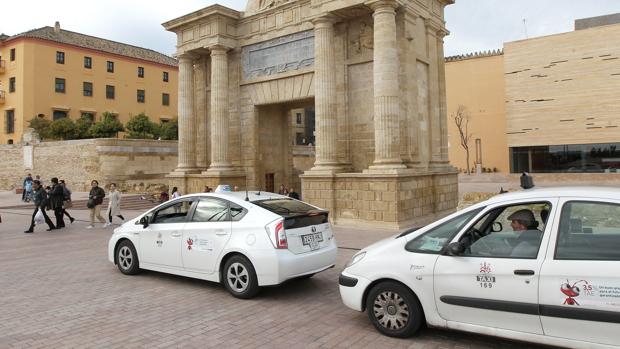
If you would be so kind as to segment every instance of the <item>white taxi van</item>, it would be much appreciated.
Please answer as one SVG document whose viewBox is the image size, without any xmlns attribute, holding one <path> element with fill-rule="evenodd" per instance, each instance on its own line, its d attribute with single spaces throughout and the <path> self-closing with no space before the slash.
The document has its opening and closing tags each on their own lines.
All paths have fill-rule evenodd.
<svg viewBox="0 0 620 349">
<path fill-rule="evenodd" d="M 337 254 L 337 247 L 328 218 L 328 212 L 301 201 L 277 194 L 262 192 L 225 192 L 186 195 L 158 206 L 115 229 L 108 245 L 108 258 L 125 274 L 136 274 L 141 268 L 222 283 L 233 296 L 240 298 L 250 298 L 257 294 L 260 286 L 276 285 L 293 278 L 306 278 L 334 266 Z"/>
<path fill-rule="evenodd" d="M 531 342 L 575 348 L 607 348 L 620 346 L 620 189 L 599 187 L 560 187 L 533 189 L 520 192 L 502 194 L 458 212 L 420 229 L 408 231 L 365 248 L 353 256 L 339 278 L 341 298 L 345 305 L 357 311 L 366 311 L 372 323 L 383 335 L 405 337 L 415 334 L 422 325 L 473 332 Z"/>
</svg>

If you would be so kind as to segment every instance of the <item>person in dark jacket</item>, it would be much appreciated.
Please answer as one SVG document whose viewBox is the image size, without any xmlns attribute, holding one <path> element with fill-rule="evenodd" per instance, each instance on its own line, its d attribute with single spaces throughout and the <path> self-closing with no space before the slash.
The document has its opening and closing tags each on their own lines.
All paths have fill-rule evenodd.
<svg viewBox="0 0 620 349">
<path fill-rule="evenodd" d="M 288 192 L 288 196 L 294 199 L 299 200 L 300 200 L 300 197 L 298 193 L 296 192 L 295 191 L 293 187 L 290 187 Z"/>
<path fill-rule="evenodd" d="M 33 199 L 35 207 L 34 211 L 32 215 L 31 224 L 28 230 L 24 231 L 24 233 L 33 233 L 35 224 L 35 217 L 38 211 L 41 211 L 47 224 L 49 228 L 46 231 L 50 231 L 56 228 L 55 227 L 50 219 L 45 212 L 45 208 L 48 201 L 46 191 L 42 187 L 39 180 L 33 180 L 33 191 L 34 189 Z"/>
<path fill-rule="evenodd" d="M 92 207 L 89 207 L 90 211 L 90 225 L 86 228 L 89 229 L 94 228 L 94 220 L 96 216 L 100 222 L 105 224 L 105 219 L 101 215 L 101 208 L 105 194 L 104 190 L 98 186 L 98 181 L 94 179 L 91 183 L 91 189 L 89 193 L 89 205 L 92 201 Z"/>
<path fill-rule="evenodd" d="M 64 197 L 62 213 L 67 216 L 72 224 L 75 220 L 68 212 L 66 209 L 72 207 L 72 201 L 71 197 L 72 193 L 70 189 L 66 186 L 66 184 L 64 180 L 60 180 L 60 185 L 61 185 L 63 189 L 63 193 Z"/>
<path fill-rule="evenodd" d="M 60 229 L 65 227 L 63 216 L 63 212 L 64 192 L 63 187 L 59 183 L 58 178 L 54 177 L 51 179 L 52 185 L 49 199 L 50 203 L 50 207 L 54 212 L 56 220 L 56 228 Z"/>
</svg>

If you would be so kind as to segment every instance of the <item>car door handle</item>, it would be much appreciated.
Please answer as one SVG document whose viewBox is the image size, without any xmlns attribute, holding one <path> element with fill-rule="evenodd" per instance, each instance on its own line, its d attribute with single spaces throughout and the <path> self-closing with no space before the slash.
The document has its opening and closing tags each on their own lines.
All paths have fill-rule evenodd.
<svg viewBox="0 0 620 349">
<path fill-rule="evenodd" d="M 524 275 L 526 276 L 533 275 L 536 273 L 532 270 L 522 270 L 516 269 L 518 270 L 514 270 L 514 274 L 517 275 Z"/>
<path fill-rule="evenodd" d="M 222 231 L 217 231 L 216 234 L 218 236 L 223 236 L 228 235 L 228 232 Z"/>
<path fill-rule="evenodd" d="M 173 237 L 180 237 L 182 234 L 179 232 L 174 232 L 170 235 Z"/>
</svg>

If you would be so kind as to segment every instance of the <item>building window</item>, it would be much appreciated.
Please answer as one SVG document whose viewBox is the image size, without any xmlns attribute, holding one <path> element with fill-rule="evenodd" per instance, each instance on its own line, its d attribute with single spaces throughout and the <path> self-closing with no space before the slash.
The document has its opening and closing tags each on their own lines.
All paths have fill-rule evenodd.
<svg viewBox="0 0 620 349">
<path fill-rule="evenodd" d="M 137 90 L 137 102 L 140 103 L 144 103 L 145 101 L 145 91 L 143 90 Z"/>
<path fill-rule="evenodd" d="M 620 143 L 600 143 L 596 144 L 582 144 L 560 145 L 537 146 L 521 147 L 511 147 L 510 152 L 511 172 L 518 173 L 525 171 L 535 173 L 585 173 L 620 172 Z"/>
<path fill-rule="evenodd" d="M 300 113 L 296 113 L 296 123 L 298 124 L 302 124 L 302 114 Z"/>
<path fill-rule="evenodd" d="M 13 49 L 10 49 L 10 61 L 15 61 L 16 55 L 16 53 L 15 48 L 11 48 Z"/>
<path fill-rule="evenodd" d="M 106 85 L 106 98 L 109 99 L 114 99 L 115 97 L 115 86 L 110 85 Z"/>
<path fill-rule="evenodd" d="M 83 96 L 89 96 L 89 97 L 93 96 L 93 84 L 90 82 L 83 82 Z"/>
<path fill-rule="evenodd" d="M 138 77 L 140 78 L 144 78 L 144 67 L 138 67 Z"/>
<path fill-rule="evenodd" d="M 10 144 L 14 144 L 14 143 L 13 139 L 8 139 L 7 144 L 12 145 Z"/>
<path fill-rule="evenodd" d="M 65 111 L 55 110 L 53 113 L 53 120 L 55 121 L 60 119 L 68 117 L 67 116 L 67 112 Z"/>
<path fill-rule="evenodd" d="M 169 94 L 165 93 L 163 93 L 162 96 L 162 105 L 167 106 L 169 106 L 169 96 L 170 98 Z"/>
<path fill-rule="evenodd" d="M 163 124 L 169 123 L 172 120 L 165 118 L 160 118 L 160 123 Z"/>
<path fill-rule="evenodd" d="M 57 51 L 56 54 L 56 63 L 60 64 L 64 64 L 65 62 L 65 53 L 61 51 Z"/>
<path fill-rule="evenodd" d="M 14 117 L 14 110 L 8 110 L 6 111 L 5 120 L 5 129 L 7 134 L 11 134 L 14 133 L 15 118 Z"/>
<path fill-rule="evenodd" d="M 95 117 L 94 113 L 88 112 L 82 112 L 81 114 L 81 118 L 88 120 L 88 121 L 93 122 L 95 121 Z"/>
<path fill-rule="evenodd" d="M 84 59 L 84 68 L 89 69 L 93 68 L 92 67 L 92 58 L 87 56 L 85 56 Z"/>
<path fill-rule="evenodd" d="M 55 92 L 60 93 L 65 93 L 65 79 L 61 78 L 56 78 L 55 81 Z"/>
<path fill-rule="evenodd" d="M 169 81 L 169 77 L 168 72 L 163 72 L 163 80 L 164 82 L 168 82 Z"/>
<path fill-rule="evenodd" d="M 15 77 L 11 77 L 9 80 L 9 93 L 15 92 L 16 88 L 16 79 Z"/>
<path fill-rule="evenodd" d="M 114 62 L 110 61 L 107 61 L 107 72 L 112 73 L 114 72 Z"/>
</svg>

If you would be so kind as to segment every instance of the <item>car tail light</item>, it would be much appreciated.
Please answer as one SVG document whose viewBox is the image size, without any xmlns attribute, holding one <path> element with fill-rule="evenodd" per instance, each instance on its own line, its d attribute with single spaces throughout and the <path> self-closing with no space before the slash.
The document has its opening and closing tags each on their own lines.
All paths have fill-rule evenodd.
<svg viewBox="0 0 620 349">
<path fill-rule="evenodd" d="M 276 220 L 265 227 L 267 233 L 271 239 L 274 244 L 275 248 L 280 249 L 287 249 L 288 247 L 287 239 L 286 234 L 284 227 L 284 220 Z"/>
</svg>

